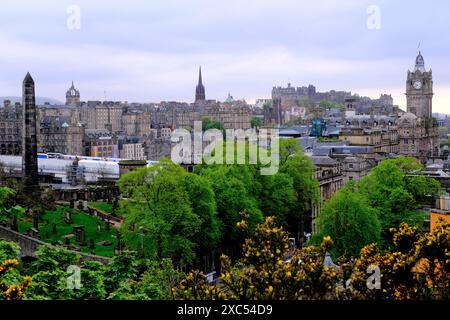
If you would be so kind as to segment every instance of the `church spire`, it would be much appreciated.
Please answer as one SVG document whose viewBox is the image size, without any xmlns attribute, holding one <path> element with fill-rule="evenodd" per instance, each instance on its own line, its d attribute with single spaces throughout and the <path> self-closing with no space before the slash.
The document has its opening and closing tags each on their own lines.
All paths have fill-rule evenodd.
<svg viewBox="0 0 450 320">
<path fill-rule="evenodd" d="M 196 92 L 195 99 L 196 102 L 205 101 L 205 88 L 202 82 L 202 78 L 201 65 L 199 68 L 199 75 L 198 84 L 196 88 Z"/>
<path fill-rule="evenodd" d="M 202 85 L 202 78 L 201 65 L 199 68 L 199 79 L 198 84 L 201 85 Z"/>
</svg>

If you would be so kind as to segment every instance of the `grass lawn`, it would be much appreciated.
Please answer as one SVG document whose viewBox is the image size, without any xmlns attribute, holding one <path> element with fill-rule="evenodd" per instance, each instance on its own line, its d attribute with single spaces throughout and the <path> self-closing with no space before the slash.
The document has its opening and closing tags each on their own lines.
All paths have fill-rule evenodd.
<svg viewBox="0 0 450 320">
<path fill-rule="evenodd" d="M 88 205 L 92 207 L 103 211 L 107 213 L 111 214 L 112 212 L 113 205 L 106 202 L 89 202 Z"/>
<path fill-rule="evenodd" d="M 112 214 L 112 211 L 113 205 L 106 202 L 89 202 L 88 204 L 89 206 L 103 211 L 107 213 Z M 123 214 L 125 209 L 122 205 L 128 200 L 119 200 L 119 206 L 116 211 L 116 216 L 120 218 L 123 218 L 124 214 Z M 129 202 L 129 206 L 133 207 L 137 206 L 136 204 Z"/>
<path fill-rule="evenodd" d="M 59 241 L 65 244 L 64 236 L 73 233 L 73 226 L 80 225 L 85 225 L 85 230 L 86 246 L 81 247 L 81 252 L 90 253 L 89 244 L 90 239 L 94 239 L 95 245 L 94 253 L 97 255 L 111 257 L 114 255 L 114 248 L 117 244 L 117 240 L 115 236 L 117 232 L 116 228 L 111 227 L 110 231 L 106 231 L 106 223 L 97 218 L 77 210 L 73 210 L 69 208 L 65 208 L 66 211 L 72 211 L 72 224 L 67 224 L 62 216 L 62 207 L 58 207 L 55 211 L 48 211 L 43 215 L 39 225 L 39 229 L 40 239 L 46 242 L 51 243 Z M 24 233 L 28 231 L 33 225 L 31 218 L 25 218 L 20 220 L 19 221 L 19 232 Z M 96 245 L 101 241 L 109 241 L 113 242 L 113 245 L 109 246 Z M 70 244 L 75 245 L 79 247 L 79 243 L 77 242 L 75 237 L 70 239 Z M 97 225 L 100 221 L 102 228 L 101 234 L 97 230 Z M 56 224 L 56 233 L 52 233 L 52 223 Z M 45 224 L 48 219 L 49 224 Z"/>
</svg>

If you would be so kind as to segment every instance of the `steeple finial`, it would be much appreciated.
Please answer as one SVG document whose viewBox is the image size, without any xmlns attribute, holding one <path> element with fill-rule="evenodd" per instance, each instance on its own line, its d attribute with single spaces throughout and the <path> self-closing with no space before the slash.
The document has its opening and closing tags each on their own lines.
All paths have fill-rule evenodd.
<svg viewBox="0 0 450 320">
<path fill-rule="evenodd" d="M 425 72 L 425 64 L 424 59 L 421 53 L 421 51 L 419 51 L 419 53 L 417 57 L 416 56 L 415 67 L 414 71 L 420 70 L 419 71 L 421 72 Z"/>
<path fill-rule="evenodd" d="M 199 68 L 199 83 L 197 84 L 202 85 L 202 78 L 201 65 Z"/>
</svg>

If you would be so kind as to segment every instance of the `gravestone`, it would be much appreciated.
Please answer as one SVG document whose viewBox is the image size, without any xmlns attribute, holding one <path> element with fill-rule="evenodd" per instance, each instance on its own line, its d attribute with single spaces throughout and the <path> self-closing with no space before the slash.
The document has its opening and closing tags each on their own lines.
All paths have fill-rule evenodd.
<svg viewBox="0 0 450 320">
<path fill-rule="evenodd" d="M 88 211 L 88 201 L 84 200 L 86 201 L 83 201 L 83 209 L 82 210 L 86 212 Z"/>
<path fill-rule="evenodd" d="M 34 215 L 33 218 L 33 228 L 38 229 L 39 225 L 39 217 L 36 215 Z"/>
<path fill-rule="evenodd" d="M 102 225 L 99 221 L 97 224 L 97 229 L 98 233 L 101 233 L 102 231 Z"/>
<path fill-rule="evenodd" d="M 72 224 L 72 215 L 71 211 L 66 211 L 65 214 L 64 220 L 66 224 Z"/>
<path fill-rule="evenodd" d="M 90 238 L 89 244 L 89 248 L 92 252 L 95 248 L 95 244 L 94 239 Z"/>
<path fill-rule="evenodd" d="M 79 200 L 81 201 L 78 201 L 78 208 L 79 210 L 83 210 L 83 201 Z"/>
<path fill-rule="evenodd" d="M 85 226 L 83 225 L 76 225 L 78 226 L 73 226 L 74 233 L 76 237 L 76 241 L 82 246 L 85 245 L 86 241 L 85 240 Z"/>
<path fill-rule="evenodd" d="M 18 227 L 17 218 L 16 216 L 13 216 L 11 224 L 11 229 L 14 231 L 18 231 Z"/>
</svg>

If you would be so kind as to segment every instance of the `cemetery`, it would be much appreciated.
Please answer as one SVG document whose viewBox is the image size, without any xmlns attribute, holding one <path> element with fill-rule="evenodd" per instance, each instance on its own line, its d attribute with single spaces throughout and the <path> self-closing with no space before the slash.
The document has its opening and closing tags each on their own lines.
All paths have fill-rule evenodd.
<svg viewBox="0 0 450 320">
<path fill-rule="evenodd" d="M 112 257 L 117 252 L 118 244 L 118 237 L 117 222 L 114 223 L 104 216 L 100 216 L 96 210 L 90 210 L 86 207 L 72 205 L 76 208 L 60 205 L 54 210 L 47 211 L 38 218 L 37 215 L 32 215 L 26 214 L 17 221 L 18 232 L 54 245 L 66 247 L 68 249 L 85 253 L 108 257 Z M 86 209 L 87 213 L 82 209 Z"/>
</svg>

